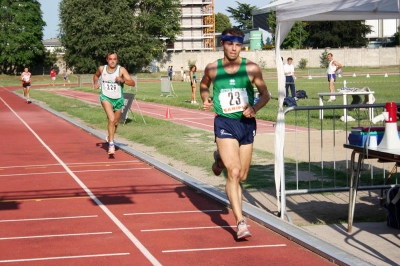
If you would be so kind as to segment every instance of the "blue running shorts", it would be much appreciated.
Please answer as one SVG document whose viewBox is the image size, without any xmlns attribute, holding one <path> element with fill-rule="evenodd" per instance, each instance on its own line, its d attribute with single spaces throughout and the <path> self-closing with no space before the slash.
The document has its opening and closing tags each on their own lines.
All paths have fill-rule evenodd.
<svg viewBox="0 0 400 266">
<path fill-rule="evenodd" d="M 328 74 L 328 81 L 329 83 L 332 78 L 335 82 L 336 80 L 336 74 Z"/>
<path fill-rule="evenodd" d="M 243 145 L 250 144 L 254 142 L 254 138 L 256 134 L 256 122 L 255 118 L 251 118 L 233 119 L 221 116 L 216 116 L 214 120 L 214 132 L 216 138 L 227 138 L 236 139 L 239 143 L 239 145 Z"/>
</svg>

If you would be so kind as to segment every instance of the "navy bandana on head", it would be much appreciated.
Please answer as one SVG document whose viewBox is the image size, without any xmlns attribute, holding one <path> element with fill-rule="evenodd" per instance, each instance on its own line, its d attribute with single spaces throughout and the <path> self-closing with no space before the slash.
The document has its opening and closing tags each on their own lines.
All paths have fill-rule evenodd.
<svg viewBox="0 0 400 266">
<path fill-rule="evenodd" d="M 226 41 L 235 42 L 243 44 L 243 42 L 244 38 L 240 36 L 226 35 L 222 35 L 221 39 L 222 41 Z"/>
</svg>

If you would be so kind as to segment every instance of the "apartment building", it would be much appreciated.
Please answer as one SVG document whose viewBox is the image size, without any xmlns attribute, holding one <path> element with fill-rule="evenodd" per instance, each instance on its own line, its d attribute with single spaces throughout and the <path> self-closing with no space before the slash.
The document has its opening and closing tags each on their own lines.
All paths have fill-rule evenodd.
<svg viewBox="0 0 400 266">
<path fill-rule="evenodd" d="M 216 49 L 215 44 L 215 23 L 214 0 L 181 0 L 181 5 L 182 11 L 181 20 L 182 34 L 177 37 L 176 41 L 172 44 L 168 45 L 167 51 L 213 51 Z"/>
</svg>

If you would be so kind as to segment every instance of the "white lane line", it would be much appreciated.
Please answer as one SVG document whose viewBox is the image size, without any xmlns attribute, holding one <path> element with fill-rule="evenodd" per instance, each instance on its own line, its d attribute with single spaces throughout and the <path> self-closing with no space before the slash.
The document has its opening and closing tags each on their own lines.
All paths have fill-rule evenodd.
<svg viewBox="0 0 400 266">
<path fill-rule="evenodd" d="M 132 213 L 122 214 L 125 215 L 150 215 L 167 214 L 173 214 L 190 213 L 199 213 L 216 212 L 221 212 L 224 210 L 197 210 L 193 211 L 180 211 L 162 212 L 155 212 L 137 213 Z"/>
<path fill-rule="evenodd" d="M 245 249 L 262 248 L 284 247 L 287 245 L 285 244 L 277 244 L 273 245 L 265 245 L 249 246 L 245 246 L 235 247 L 237 246 L 232 247 L 228 247 L 210 248 L 192 249 L 171 250 L 165 250 L 161 252 L 165 253 L 169 253 L 186 252 L 208 251 L 223 250 Z"/>
<path fill-rule="evenodd" d="M 179 228 L 174 228 L 156 229 L 149 229 L 141 230 L 141 232 L 151 232 L 166 231 L 170 231 L 187 230 L 191 230 L 208 229 L 212 229 L 229 228 L 236 228 L 236 226 L 211 226 L 207 227 L 197 227 Z"/>
<path fill-rule="evenodd" d="M 143 254 L 153 265 L 162 265 L 127 228 L 91 191 L 69 168 L 55 153 L 38 135 L 6 102 L 0 97 L 0 99 L 11 111 L 27 128 L 38 140 L 49 153 L 57 160 L 70 175 L 92 199 L 109 217 Z"/>
<path fill-rule="evenodd" d="M 150 168 L 145 167 L 147 168 L 135 168 L 115 169 L 111 169 L 91 170 L 75 170 L 72 172 L 77 173 L 98 172 L 118 171 L 122 171 L 141 170 L 150 170 L 154 169 L 149 167 Z M 66 174 L 65 170 L 60 172 L 34 172 L 30 173 L 12 174 L 8 174 L 0 175 L 0 177 L 11 177 L 18 176 L 35 175 L 62 174 Z"/>
<path fill-rule="evenodd" d="M 10 237 L 4 237 L 0 238 L 0 240 L 14 240 L 23 239 L 42 238 L 46 238 L 61 237 L 80 236 L 98 235 L 111 234 L 113 233 L 111 232 L 95 232 L 91 233 L 83 233 L 67 234 L 63 234 L 47 235 L 29 236 Z"/>
<path fill-rule="evenodd" d="M 117 164 L 126 163 L 141 162 L 138 160 L 134 160 L 130 161 L 126 161 L 110 162 L 91 162 L 73 163 L 66 163 L 66 165 L 72 165 L 70 166 L 77 165 L 96 165 L 96 166 L 104 164 L 107 165 Z M 19 168 L 23 168 L 40 167 L 59 166 L 61 165 L 59 164 L 42 164 L 40 165 L 30 165 L 12 166 L 0 166 L 0 169 Z"/>
<path fill-rule="evenodd" d="M 19 222 L 36 221 L 54 220 L 72 219 L 92 218 L 96 218 L 99 216 L 97 215 L 91 215 L 87 216 L 74 216 L 58 217 L 40 218 L 36 218 L 20 219 L 4 220 L 0 220 L 0 224 L 2 222 Z"/>
<path fill-rule="evenodd" d="M 21 262 L 38 261 L 52 260 L 71 259 L 85 258 L 98 257 L 117 256 L 130 255 L 130 253 L 111 253 L 109 254 L 98 254 L 86 255 L 68 256 L 52 257 L 36 258 L 18 259 L 4 260 L 0 260 L 0 263 Z"/>
</svg>

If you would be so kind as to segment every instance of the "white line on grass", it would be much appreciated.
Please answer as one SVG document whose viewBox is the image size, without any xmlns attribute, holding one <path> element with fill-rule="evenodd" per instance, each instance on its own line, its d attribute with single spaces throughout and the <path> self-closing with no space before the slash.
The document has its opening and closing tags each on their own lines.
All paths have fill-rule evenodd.
<svg viewBox="0 0 400 266">
<path fill-rule="evenodd" d="M 71 170 L 55 153 L 37 134 L 4 100 L 0 96 L 0 99 L 10 110 L 27 128 L 38 140 L 43 146 L 63 167 L 70 175 L 92 199 L 109 217 L 121 230 L 132 242 L 142 253 L 153 265 L 162 265 L 158 261 L 143 245 L 125 226 L 92 192 L 90 190 Z"/>
</svg>

